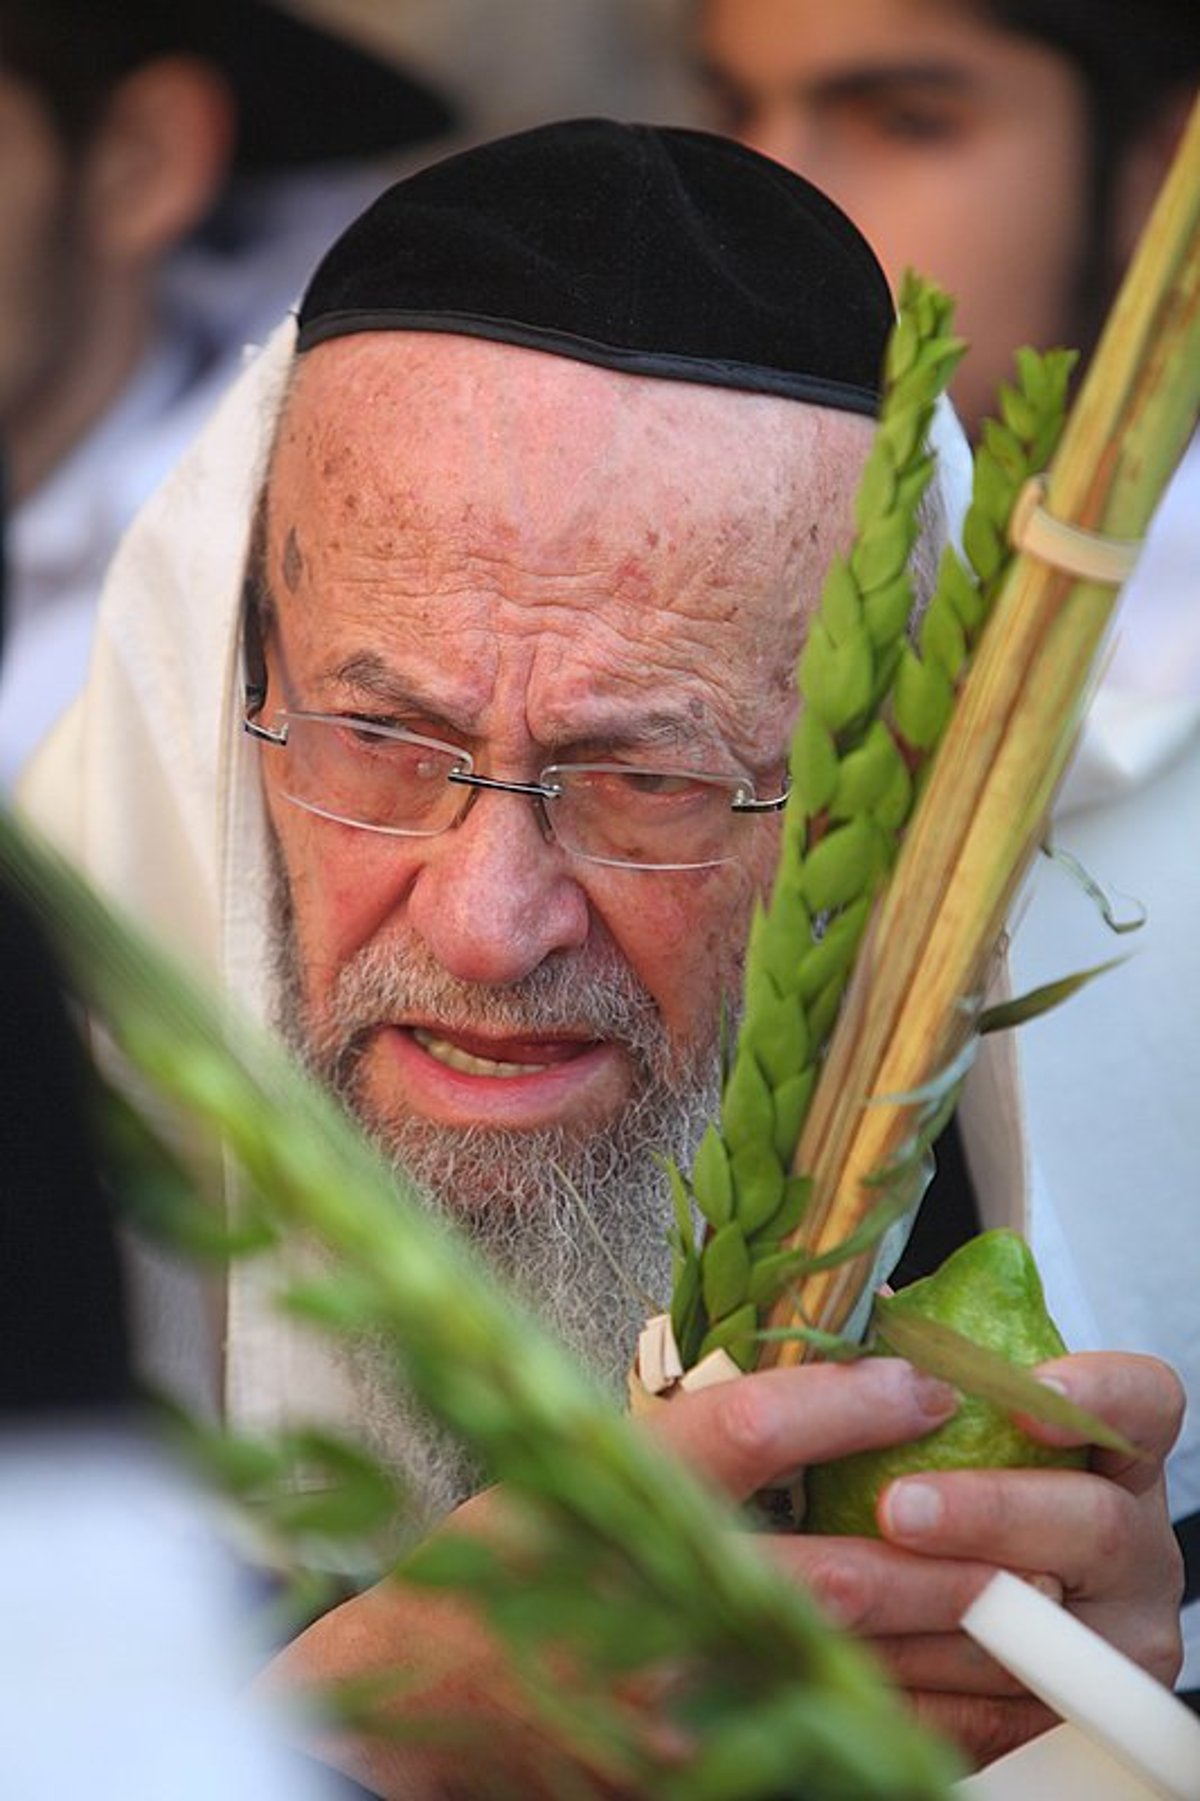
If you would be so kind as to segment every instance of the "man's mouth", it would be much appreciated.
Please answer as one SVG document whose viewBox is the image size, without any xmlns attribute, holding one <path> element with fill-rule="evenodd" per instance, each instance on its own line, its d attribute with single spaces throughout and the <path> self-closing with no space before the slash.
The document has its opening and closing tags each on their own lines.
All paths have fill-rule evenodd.
<svg viewBox="0 0 1200 1801">
<path fill-rule="evenodd" d="M 377 1118 L 415 1119 L 459 1130 L 480 1127 L 519 1131 L 566 1127 L 580 1133 L 613 1116 L 628 1100 L 633 1078 L 629 1057 L 620 1042 L 587 1034 L 586 1026 L 546 1026 L 542 1036 L 533 1022 L 481 1021 L 477 1028 L 425 1014 L 424 1018 L 400 1020 L 374 1028 L 363 1067 L 362 1088 Z"/>
<path fill-rule="evenodd" d="M 472 1049 L 461 1037 L 450 1038 L 440 1035 L 425 1027 L 412 1026 L 410 1030 L 413 1038 L 425 1053 L 438 1062 L 461 1073 L 495 1079 L 506 1079 L 540 1074 L 591 1047 L 587 1041 L 569 1040 L 532 1041 L 506 1041 L 503 1046 L 509 1056 L 499 1057 L 482 1054 L 478 1040 L 471 1040 Z"/>
</svg>

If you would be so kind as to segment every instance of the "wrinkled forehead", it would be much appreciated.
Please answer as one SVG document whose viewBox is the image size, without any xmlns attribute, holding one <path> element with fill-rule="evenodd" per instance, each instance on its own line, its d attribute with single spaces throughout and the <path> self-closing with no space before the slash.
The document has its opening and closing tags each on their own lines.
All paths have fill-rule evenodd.
<svg viewBox="0 0 1200 1801">
<path fill-rule="evenodd" d="M 541 351 L 450 334 L 402 331 L 334 340 L 307 353 L 297 366 L 280 423 L 269 479 L 270 540 L 301 527 L 318 555 L 321 534 L 391 535 L 402 529 L 442 534 L 463 545 L 498 538 L 530 554 L 570 544 L 580 556 L 650 532 L 658 542 L 708 535 L 714 554 L 737 543 L 751 557 L 795 545 L 820 546 L 849 518 L 849 502 L 874 426 L 860 415 L 786 399 L 611 371 Z"/>
</svg>

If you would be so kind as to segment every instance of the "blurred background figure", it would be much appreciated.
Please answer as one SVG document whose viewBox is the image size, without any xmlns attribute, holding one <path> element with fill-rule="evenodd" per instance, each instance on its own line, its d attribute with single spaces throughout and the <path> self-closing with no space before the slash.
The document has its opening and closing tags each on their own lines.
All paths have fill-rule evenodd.
<svg viewBox="0 0 1200 1801">
<path fill-rule="evenodd" d="M 974 434 L 1018 345 L 1068 343 L 1089 353 L 1181 131 L 1200 71 L 1200 18 L 1193 0 L 1148 0 L 1134 9 L 1117 0 L 840 0 L 696 0 L 696 50 L 717 126 L 813 179 L 854 216 L 895 281 L 907 263 L 940 281 L 957 298 L 956 324 L 972 348 L 954 383 L 954 397 L 968 431 Z"/>
<path fill-rule="evenodd" d="M 694 0 L 691 42 L 710 97 L 709 121 L 817 181 L 857 219 L 895 282 L 907 264 L 937 279 L 958 299 L 957 324 L 971 346 L 953 387 L 967 430 L 976 433 L 1019 344 L 1079 346 L 1086 362 L 1177 142 L 1200 81 L 1200 13 L 1187 0 L 845 0 Z M 1129 950 L 1129 962 L 1017 1037 L 1030 1148 L 1029 1229 L 1054 1310 L 1073 1348 L 1116 1346 L 1160 1354 L 1177 1367 L 1194 1399 L 1170 1468 L 1173 1510 L 1189 1553 L 1188 1600 L 1200 1597 L 1200 1259 L 1200 1121 L 1194 1097 L 1200 1042 L 1194 999 L 1200 988 L 1200 452 L 1195 441 L 1160 510 L 1120 609 L 1117 640 L 1053 821 L 1053 837 L 1116 891 L 1117 912 L 1147 911 L 1145 930 L 1118 945 L 1060 867 L 1040 861 L 1016 924 L 1010 956 L 1018 992 Z M 1190 1646 L 1182 1686 L 1200 1686 L 1200 1605 L 1184 1611 Z"/>
<path fill-rule="evenodd" d="M 690 72 L 677 52 L 687 0 L 425 0 L 295 0 L 298 6 L 314 6 L 406 66 L 417 68 L 455 103 L 474 137 L 491 137 L 563 117 L 595 115 L 685 124 L 694 121 L 698 95 Z"/>
<path fill-rule="evenodd" d="M 244 344 L 261 340 L 290 304 L 326 245 L 411 155 L 441 139 L 455 120 L 439 94 L 381 55 L 263 0 L 0 0 L 0 433 L 8 463 L 9 543 L 8 650 L 0 693 L 0 787 L 75 692 L 85 667 L 94 603 L 108 559 L 131 515 L 175 459 L 238 366 Z"/>
</svg>

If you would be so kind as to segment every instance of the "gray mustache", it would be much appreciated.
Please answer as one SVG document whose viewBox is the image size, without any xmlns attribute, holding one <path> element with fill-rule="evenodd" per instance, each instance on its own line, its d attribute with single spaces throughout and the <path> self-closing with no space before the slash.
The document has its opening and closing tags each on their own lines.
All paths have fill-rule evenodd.
<svg viewBox="0 0 1200 1801">
<path fill-rule="evenodd" d="M 418 942 L 367 945 L 342 969 L 334 985 L 331 1009 L 343 1033 L 358 1033 L 382 1024 L 408 1019 L 453 1030 L 487 1030 L 517 1038 L 561 1034 L 616 1041 L 644 1054 L 660 1052 L 668 1043 L 655 1001 L 626 963 L 599 948 L 554 954 L 516 983 L 502 988 L 463 982 L 441 969 Z"/>
</svg>

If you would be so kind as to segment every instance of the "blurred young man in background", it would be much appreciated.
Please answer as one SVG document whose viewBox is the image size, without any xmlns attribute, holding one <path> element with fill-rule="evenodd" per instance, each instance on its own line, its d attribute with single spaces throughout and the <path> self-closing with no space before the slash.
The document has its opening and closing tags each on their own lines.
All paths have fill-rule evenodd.
<svg viewBox="0 0 1200 1801">
<path fill-rule="evenodd" d="M 397 154 L 448 129 L 452 117 L 439 98 L 392 66 L 263 0 L 123 0 L 120 6 L 95 6 L 91 0 L 0 0 L 0 234 L 0 432 L 8 463 L 10 518 L 9 643 L 0 695 L 0 786 L 4 785 L 82 682 L 100 582 L 120 535 L 143 499 L 170 467 L 237 368 L 245 343 L 262 340 L 292 300 L 321 248 L 392 176 Z"/>
</svg>

